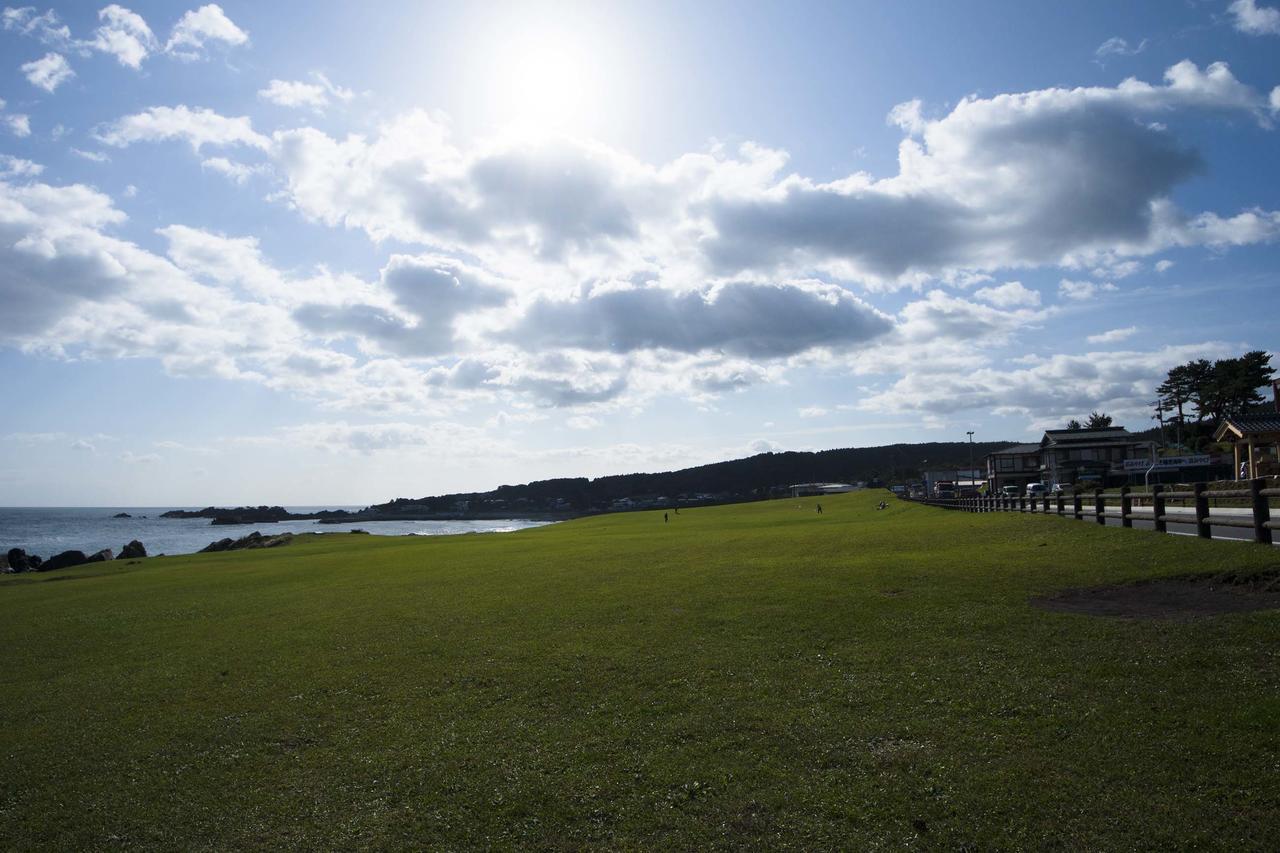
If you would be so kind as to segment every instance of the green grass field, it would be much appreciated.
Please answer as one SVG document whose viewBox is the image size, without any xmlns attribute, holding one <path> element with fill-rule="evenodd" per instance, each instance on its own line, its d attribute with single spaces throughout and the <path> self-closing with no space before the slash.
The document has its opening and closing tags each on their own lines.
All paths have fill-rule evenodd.
<svg viewBox="0 0 1280 853">
<path fill-rule="evenodd" d="M 1019 514 L 964 514 L 899 502 L 875 512 L 883 492 L 829 498 L 820 517 L 809 499 L 683 511 L 664 526 L 660 512 L 597 517 L 514 534 L 436 538 L 310 536 L 282 549 L 145 560 L 0 580 L 0 848 L 700 847 L 1059 849 L 1205 848 L 1274 850 L 1280 842 L 1280 610 L 1180 621 L 1138 621 L 1046 612 L 1028 605 L 1028 597 L 1065 588 L 1199 571 L 1260 570 L 1280 565 L 1280 551 L 1250 544 L 1213 542 Z"/>
</svg>

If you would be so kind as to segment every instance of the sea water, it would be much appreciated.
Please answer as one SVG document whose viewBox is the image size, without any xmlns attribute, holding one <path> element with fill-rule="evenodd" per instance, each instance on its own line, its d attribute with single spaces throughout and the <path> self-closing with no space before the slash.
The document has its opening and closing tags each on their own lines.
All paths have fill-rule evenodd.
<svg viewBox="0 0 1280 853">
<path fill-rule="evenodd" d="M 357 521 L 323 525 L 313 520 L 213 526 L 208 518 L 168 519 L 158 517 L 170 509 L 201 509 L 197 507 L 169 507 L 0 508 L 0 555 L 15 547 L 45 558 L 67 550 L 80 550 L 89 555 L 108 547 L 118 554 L 124 544 L 135 539 L 143 543 L 149 555 L 193 553 L 218 540 L 229 537 L 235 539 L 256 531 L 268 536 L 281 533 L 338 532 L 360 529 L 376 535 L 414 535 L 427 536 L 472 533 L 500 533 L 541 526 L 550 522 L 516 519 L 416 521 Z M 285 509 L 295 513 L 309 513 L 327 509 L 361 510 L 363 506 L 290 506 Z M 129 513 L 130 518 L 114 518 L 117 513 Z"/>
</svg>

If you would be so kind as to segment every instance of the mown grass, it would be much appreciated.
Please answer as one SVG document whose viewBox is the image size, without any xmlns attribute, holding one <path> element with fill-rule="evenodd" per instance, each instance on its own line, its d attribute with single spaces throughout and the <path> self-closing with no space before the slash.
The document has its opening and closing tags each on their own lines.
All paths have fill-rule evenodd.
<svg viewBox="0 0 1280 853">
<path fill-rule="evenodd" d="M 820 517 L 809 499 L 683 511 L 664 525 L 659 512 L 604 516 L 513 534 L 426 539 L 325 535 L 274 550 L 158 559 L 0 581 L 0 846 L 7 848 L 693 847 L 822 848 L 1164 848 L 1275 849 L 1280 829 L 1280 613 L 1272 611 L 1179 622 L 1115 620 L 1040 611 L 1027 598 L 1057 589 L 1196 571 L 1267 569 L 1278 562 L 1275 550 L 1013 514 L 963 514 L 896 502 L 876 512 L 877 493 L 827 499 Z"/>
</svg>

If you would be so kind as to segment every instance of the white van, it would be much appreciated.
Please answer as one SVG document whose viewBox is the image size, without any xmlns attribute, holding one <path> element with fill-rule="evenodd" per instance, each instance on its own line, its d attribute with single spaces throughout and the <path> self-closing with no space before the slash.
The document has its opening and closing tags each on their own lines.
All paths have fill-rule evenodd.
<svg viewBox="0 0 1280 853">
<path fill-rule="evenodd" d="M 1031 483 L 1026 486 L 1026 496 L 1030 498 L 1035 498 L 1044 497 L 1047 493 L 1047 486 L 1042 483 Z"/>
</svg>

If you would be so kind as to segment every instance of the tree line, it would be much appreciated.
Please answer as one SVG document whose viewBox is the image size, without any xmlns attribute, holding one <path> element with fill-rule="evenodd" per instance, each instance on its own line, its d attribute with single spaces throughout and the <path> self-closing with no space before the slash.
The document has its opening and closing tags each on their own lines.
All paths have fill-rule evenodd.
<svg viewBox="0 0 1280 853">
<path fill-rule="evenodd" d="M 1214 360 L 1196 359 L 1172 368 L 1157 389 L 1158 399 L 1154 402 L 1155 414 L 1152 418 L 1159 421 L 1163 430 L 1165 424 L 1172 424 L 1179 430 L 1179 443 L 1184 427 L 1194 436 L 1199 434 L 1206 425 L 1211 428 L 1224 418 L 1264 410 L 1265 399 L 1258 389 L 1268 386 L 1275 376 L 1268 352 L 1255 349 L 1239 357 Z"/>
</svg>

